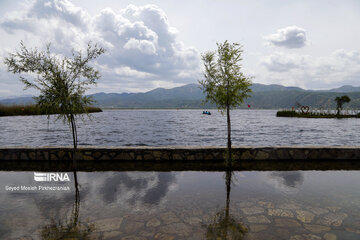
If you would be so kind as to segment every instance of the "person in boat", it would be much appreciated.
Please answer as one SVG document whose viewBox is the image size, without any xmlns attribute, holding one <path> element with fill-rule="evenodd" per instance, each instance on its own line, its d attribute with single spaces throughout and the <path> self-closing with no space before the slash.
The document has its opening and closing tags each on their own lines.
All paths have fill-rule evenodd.
<svg viewBox="0 0 360 240">
<path fill-rule="evenodd" d="M 212 114 L 208 111 L 203 111 L 203 114 L 211 115 Z"/>
</svg>

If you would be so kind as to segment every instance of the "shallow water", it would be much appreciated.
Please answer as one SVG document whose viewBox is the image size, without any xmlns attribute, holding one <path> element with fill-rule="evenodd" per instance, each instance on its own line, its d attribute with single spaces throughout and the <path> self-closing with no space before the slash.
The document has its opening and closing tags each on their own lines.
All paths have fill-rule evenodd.
<svg viewBox="0 0 360 240">
<path fill-rule="evenodd" d="M 77 197 L 74 185 L 73 173 L 69 172 L 70 182 L 35 182 L 33 172 L 0 172 L 0 239 L 17 239 L 21 237 L 28 239 L 41 239 L 42 234 L 57 231 L 61 226 L 67 226 L 75 221 L 80 231 L 88 230 L 92 239 L 206 239 L 206 235 L 216 230 L 222 233 L 219 214 L 226 212 L 227 192 L 229 193 L 229 220 L 247 230 L 243 239 L 321 239 L 325 236 L 334 236 L 342 240 L 351 240 L 360 239 L 360 196 L 360 171 L 238 171 L 231 173 L 219 172 L 140 172 L 78 172 L 79 192 Z M 5 186 L 68 186 L 70 191 L 6 191 Z M 235 230 L 227 225 L 229 234 Z M 50 225 L 52 219 L 56 225 Z"/>
<path fill-rule="evenodd" d="M 79 122 L 78 133 L 79 145 L 122 146 L 139 146 L 186 145 L 196 145 L 200 146 L 209 145 L 219 146 L 226 144 L 226 118 L 214 109 L 211 116 L 203 115 L 201 110 L 108 110 L 101 113 L 91 114 L 92 120 L 88 120 L 83 123 Z M 266 146 L 287 145 L 360 145 L 360 123 L 358 119 L 315 119 L 293 118 L 277 118 L 275 110 L 235 110 L 231 112 L 232 126 L 232 137 L 233 145 L 262 145 Z M 49 122 L 45 116 L 20 116 L 16 117 L 0 117 L 0 146 L 47 146 L 72 145 L 69 127 L 60 121 L 54 122 L 55 117 L 51 118 Z"/>
</svg>

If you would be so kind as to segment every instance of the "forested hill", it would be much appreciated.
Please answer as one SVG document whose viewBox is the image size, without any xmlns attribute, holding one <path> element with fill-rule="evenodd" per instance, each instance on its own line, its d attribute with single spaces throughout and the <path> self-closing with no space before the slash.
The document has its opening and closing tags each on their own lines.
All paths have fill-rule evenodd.
<svg viewBox="0 0 360 240">
<path fill-rule="evenodd" d="M 291 108 L 297 103 L 315 108 L 335 108 L 335 102 L 334 100 L 336 96 L 348 95 L 351 99 L 350 103 L 344 107 L 360 109 L 360 87 L 344 86 L 337 88 L 324 91 L 305 90 L 297 87 L 287 87 L 280 85 L 275 85 L 253 84 L 252 88 L 253 92 L 250 98 L 246 99 L 242 108 L 247 108 L 248 103 L 252 108 L 259 109 L 268 109 Z M 202 106 L 202 101 L 205 97 L 197 84 L 189 84 L 184 86 L 170 89 L 159 88 L 143 93 L 97 93 L 92 95 L 96 101 L 95 105 L 104 108 L 210 108 L 215 107 L 209 104 Z M 0 104 L 8 105 L 15 104 L 28 104 L 33 102 L 30 96 L 29 97 L 16 98 L 0 100 Z"/>
</svg>

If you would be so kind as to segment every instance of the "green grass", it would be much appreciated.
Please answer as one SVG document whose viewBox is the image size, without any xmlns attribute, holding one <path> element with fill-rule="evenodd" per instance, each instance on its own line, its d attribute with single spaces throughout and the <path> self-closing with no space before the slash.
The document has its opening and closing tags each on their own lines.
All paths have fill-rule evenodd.
<svg viewBox="0 0 360 240">
<path fill-rule="evenodd" d="M 300 113 L 295 111 L 289 110 L 281 110 L 283 111 L 278 111 L 276 115 L 278 117 L 289 117 L 308 118 L 360 118 L 360 114 L 354 115 L 340 115 L 334 114 L 316 113 Z"/>
<path fill-rule="evenodd" d="M 42 111 L 41 111 L 39 107 L 35 105 L 12 105 L 10 106 L 0 105 L 0 117 L 5 116 L 18 116 L 37 115 L 46 115 L 46 113 Z M 100 108 L 91 106 L 87 108 L 87 112 L 89 113 L 98 112 L 102 112 L 102 110 Z M 57 113 L 52 113 L 55 114 Z"/>
</svg>

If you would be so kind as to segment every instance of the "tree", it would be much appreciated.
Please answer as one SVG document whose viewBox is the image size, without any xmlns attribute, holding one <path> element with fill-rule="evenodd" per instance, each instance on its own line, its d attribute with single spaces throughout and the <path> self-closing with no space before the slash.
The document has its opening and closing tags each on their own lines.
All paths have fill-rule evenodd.
<svg viewBox="0 0 360 240">
<path fill-rule="evenodd" d="M 55 240 L 70 239 L 93 240 L 98 239 L 102 239 L 101 236 L 97 237 L 94 233 L 96 226 L 93 224 L 89 224 L 80 220 L 80 194 L 78 184 L 75 180 L 75 194 L 74 201 L 72 209 L 71 216 L 64 219 L 58 219 L 58 221 L 54 221 L 56 220 L 52 218 L 50 223 L 42 227 L 40 232 L 40 236 L 42 240 Z"/>
<path fill-rule="evenodd" d="M 351 101 L 351 100 L 348 96 L 344 95 L 345 96 L 337 97 L 336 96 L 335 100 L 337 104 L 337 115 L 340 115 L 340 110 L 341 110 L 344 103 L 347 103 Z"/>
<path fill-rule="evenodd" d="M 230 214 L 230 196 L 232 179 L 233 171 L 227 170 L 225 175 L 226 189 L 226 204 L 225 208 L 217 213 L 214 218 L 211 224 L 207 225 L 206 238 L 208 240 L 215 240 L 220 239 L 225 240 L 230 239 L 243 240 L 248 231 L 247 227 L 243 225 L 243 223 Z"/>
<path fill-rule="evenodd" d="M 6 57 L 4 62 L 7 66 L 9 71 L 15 74 L 30 73 L 36 75 L 36 78 L 28 79 L 20 75 L 20 79 L 25 85 L 25 89 L 32 88 L 38 90 L 40 94 L 35 99 L 38 106 L 50 117 L 50 114 L 58 114 L 57 119 L 61 119 L 71 127 L 74 148 L 73 155 L 74 167 L 75 165 L 75 154 L 77 147 L 77 115 L 83 113 L 87 113 L 87 107 L 94 101 L 89 97 L 84 95 L 89 86 L 96 84 L 96 80 L 100 78 L 100 73 L 90 65 L 90 61 L 97 58 L 106 51 L 102 48 L 89 42 L 87 48 L 85 56 L 79 51 L 72 50 L 72 58 L 57 55 L 50 53 L 50 44 L 47 45 L 46 51 L 39 51 L 37 48 L 33 49 L 28 49 L 21 40 L 20 46 L 20 50 L 15 53 L 11 53 Z"/>
<path fill-rule="evenodd" d="M 251 89 L 249 88 L 251 85 L 251 78 L 245 77 L 241 70 L 242 52 L 243 54 L 242 46 L 237 43 L 230 44 L 227 40 L 223 43 L 217 43 L 217 51 L 212 51 L 204 53 L 202 56 L 203 63 L 205 68 L 204 75 L 204 79 L 199 81 L 201 88 L 205 94 L 206 98 L 205 101 L 208 102 L 215 103 L 219 109 L 223 114 L 226 110 L 227 122 L 227 160 L 230 164 L 231 156 L 231 129 L 230 110 L 243 103 L 244 99 L 250 96 Z"/>
</svg>

